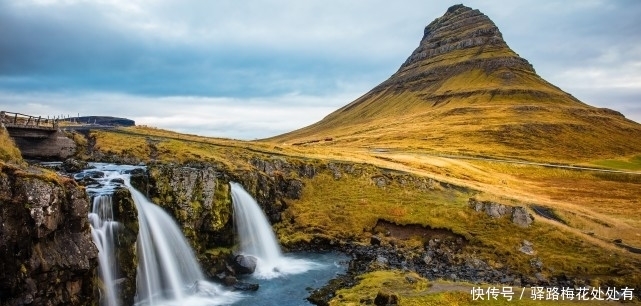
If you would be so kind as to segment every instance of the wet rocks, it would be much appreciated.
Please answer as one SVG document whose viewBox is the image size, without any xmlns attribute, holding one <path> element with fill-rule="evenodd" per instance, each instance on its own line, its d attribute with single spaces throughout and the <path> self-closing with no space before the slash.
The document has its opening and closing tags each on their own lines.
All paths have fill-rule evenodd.
<svg viewBox="0 0 641 306">
<path fill-rule="evenodd" d="M 88 168 L 88 163 L 85 161 L 72 158 L 69 158 L 64 161 L 61 166 L 62 170 L 63 170 L 68 173 L 76 173 Z"/>
<path fill-rule="evenodd" d="M 74 174 L 73 179 L 79 184 L 85 186 L 97 184 L 99 184 L 98 180 L 104 178 L 104 173 L 100 171 L 96 170 L 89 170 L 91 171 L 86 171 Z"/>
<path fill-rule="evenodd" d="M 234 290 L 239 291 L 257 291 L 259 288 L 259 284 L 253 283 L 241 282 L 237 282 L 232 286 Z"/>
<path fill-rule="evenodd" d="M 247 255 L 238 255 L 234 257 L 234 262 L 233 260 L 234 265 L 233 267 L 237 274 L 251 274 L 255 271 L 257 263 L 257 258 L 253 256 Z"/>
</svg>

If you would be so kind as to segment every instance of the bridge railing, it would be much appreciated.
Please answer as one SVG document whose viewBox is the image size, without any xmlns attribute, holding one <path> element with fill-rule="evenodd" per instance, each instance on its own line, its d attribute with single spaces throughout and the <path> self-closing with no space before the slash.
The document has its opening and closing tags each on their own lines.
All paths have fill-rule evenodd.
<svg viewBox="0 0 641 306">
<path fill-rule="evenodd" d="M 52 128 L 50 129 L 58 128 L 59 120 L 57 119 L 42 118 L 41 116 L 37 116 L 39 117 L 14 112 L 0 111 L 0 122 L 6 126 L 23 127 Z"/>
</svg>

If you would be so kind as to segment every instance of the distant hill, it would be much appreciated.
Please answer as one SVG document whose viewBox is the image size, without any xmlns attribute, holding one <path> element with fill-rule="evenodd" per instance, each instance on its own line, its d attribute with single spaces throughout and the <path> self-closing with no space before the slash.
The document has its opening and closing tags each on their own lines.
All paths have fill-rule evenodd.
<svg viewBox="0 0 641 306">
<path fill-rule="evenodd" d="M 66 121 L 72 121 L 80 123 L 101 125 L 108 126 L 120 126 L 124 127 L 135 126 L 135 121 L 130 119 L 106 116 L 83 116 L 79 117 L 75 117 L 66 119 Z"/>
<path fill-rule="evenodd" d="M 334 112 L 315 124 L 266 140 L 293 145 L 338 145 L 433 150 L 452 153 L 499 156 L 544 160 L 574 161 L 626 155 L 641 154 L 641 125 L 613 110 L 589 106 L 538 76 L 530 63 L 510 49 L 496 25 L 483 13 L 463 5 L 456 5 L 449 8 L 445 14 L 427 25 L 419 45 L 393 75 L 361 97 Z"/>
</svg>

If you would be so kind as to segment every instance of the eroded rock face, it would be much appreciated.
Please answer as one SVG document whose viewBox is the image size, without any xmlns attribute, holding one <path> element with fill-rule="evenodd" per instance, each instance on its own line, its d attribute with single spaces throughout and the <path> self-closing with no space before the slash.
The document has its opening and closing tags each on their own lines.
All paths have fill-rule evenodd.
<svg viewBox="0 0 641 306">
<path fill-rule="evenodd" d="M 149 196 L 153 202 L 167 210 L 178 222 L 183 232 L 197 253 L 201 253 L 209 246 L 226 245 L 233 241 L 230 219 L 232 210 L 229 183 L 229 179 L 210 165 L 204 165 L 191 167 L 175 165 L 152 165 L 148 167 L 149 179 Z"/>
<path fill-rule="evenodd" d="M 136 280 L 138 261 L 136 249 L 136 243 L 139 229 L 137 211 L 129 190 L 125 188 L 120 188 L 115 190 L 112 196 L 115 218 L 123 225 L 117 233 L 115 254 L 119 269 L 117 295 L 121 300 L 121 305 L 133 305 L 136 292 Z"/>
<path fill-rule="evenodd" d="M 503 69 L 507 69 L 501 74 L 501 78 L 508 82 L 515 77 L 514 73 L 509 71 L 519 71 L 534 75 L 535 71 L 530 63 L 511 50 L 504 40 L 497 26 L 485 15 L 478 10 L 461 5 L 453 5 L 443 16 L 436 19 L 424 28 L 424 35 L 419 45 L 401 66 L 393 76 L 375 88 L 372 92 L 376 92 L 392 87 L 397 91 L 403 89 L 418 90 L 432 86 L 447 78 L 475 69 L 479 69 L 489 74 Z M 479 56 L 484 53 L 492 53 L 492 56 Z"/>
<path fill-rule="evenodd" d="M 410 56 L 398 71 L 404 70 L 422 61 L 439 55 L 458 50 L 480 47 L 493 48 L 509 48 L 503 38 L 501 33 L 496 25 L 485 15 L 478 10 L 472 9 L 463 5 L 456 5 L 449 8 L 445 15 L 431 22 L 424 30 L 424 35 L 419 46 Z M 505 58 L 514 61 L 514 65 L 519 65 L 523 68 L 534 72 L 533 68 L 523 59 L 514 56 Z"/>
<path fill-rule="evenodd" d="M 0 176 L 0 305 L 88 305 L 94 302 L 94 281 L 97 263 L 97 250 L 93 244 L 87 217 L 89 206 L 86 194 L 83 189 L 71 181 L 54 182 L 37 176 L 25 176 L 21 170 L 4 167 Z"/>
</svg>

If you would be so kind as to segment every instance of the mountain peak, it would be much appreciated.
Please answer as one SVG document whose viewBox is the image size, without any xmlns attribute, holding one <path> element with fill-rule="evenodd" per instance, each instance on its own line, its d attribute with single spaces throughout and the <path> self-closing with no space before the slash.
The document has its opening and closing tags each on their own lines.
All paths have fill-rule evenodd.
<svg viewBox="0 0 641 306">
<path fill-rule="evenodd" d="M 410 147 L 436 151 L 524 158 L 528 157 L 540 160 L 553 156 L 557 159 L 576 160 L 638 153 L 641 149 L 641 126 L 612 111 L 589 106 L 541 78 L 528 61 L 522 58 L 509 47 L 495 23 L 487 16 L 478 10 L 459 4 L 448 8 L 444 15 L 435 19 L 426 26 L 419 45 L 392 76 L 362 96 L 332 113 L 313 125 L 273 138 L 278 141 L 300 145 L 319 145 L 323 139 L 331 139 L 332 144 L 405 148 Z"/>
<path fill-rule="evenodd" d="M 439 68 L 450 68 L 460 65 L 459 69 L 467 69 L 480 68 L 489 73 L 501 68 L 516 69 L 531 73 L 535 73 L 532 65 L 509 48 L 496 24 L 487 16 L 476 9 L 459 4 L 450 7 L 443 16 L 437 18 L 425 27 L 423 36 L 418 46 L 401 66 L 397 72 L 391 79 L 394 83 L 404 82 L 408 78 L 422 78 L 416 74 L 427 75 L 426 71 L 432 71 L 434 75 L 442 75 Z M 400 80 L 393 79 L 400 76 Z"/>
<path fill-rule="evenodd" d="M 491 45 L 508 48 L 504 41 L 501 33 L 496 25 L 485 15 L 478 10 L 472 9 L 461 4 L 450 7 L 442 17 L 436 19 L 425 27 L 424 34 L 419 46 L 401 67 L 401 69 L 423 59 L 437 56 L 444 53 L 467 48 L 471 48 L 486 45 Z"/>
</svg>

